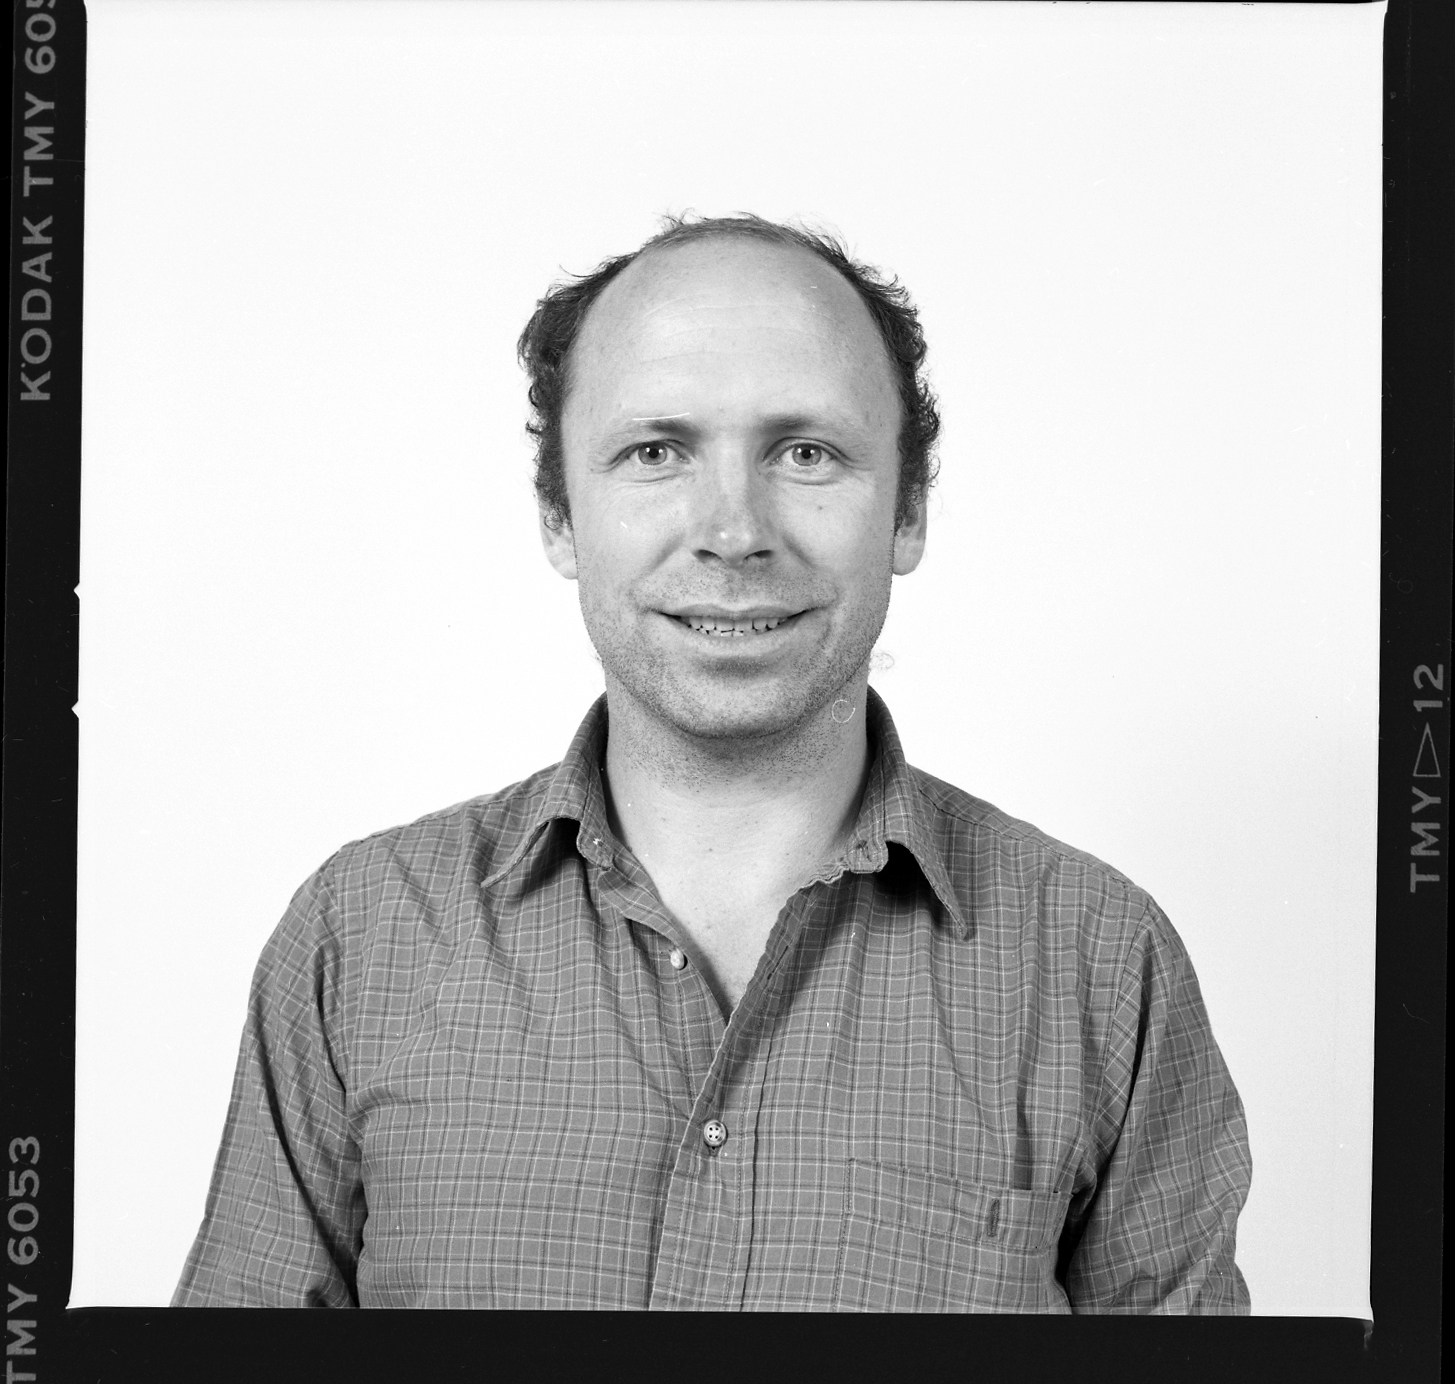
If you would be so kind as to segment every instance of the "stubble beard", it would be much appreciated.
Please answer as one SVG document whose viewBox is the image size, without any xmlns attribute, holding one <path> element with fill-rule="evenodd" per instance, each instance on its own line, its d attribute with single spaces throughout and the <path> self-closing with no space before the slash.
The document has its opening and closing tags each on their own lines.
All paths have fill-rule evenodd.
<svg viewBox="0 0 1455 1384">
<path fill-rule="evenodd" d="M 861 605 L 848 624 L 829 636 L 829 647 L 820 644 L 769 678 L 709 673 L 636 633 L 632 620 L 621 621 L 619 605 L 601 610 L 591 598 L 590 583 L 582 582 L 579 591 L 583 620 L 604 669 L 609 693 L 626 695 L 635 705 L 634 714 L 655 723 L 666 735 L 720 760 L 755 760 L 767 755 L 814 759 L 823 748 L 816 744 L 830 723 L 835 700 L 855 697 L 887 615 L 892 574 L 888 570 L 872 604 Z"/>
</svg>

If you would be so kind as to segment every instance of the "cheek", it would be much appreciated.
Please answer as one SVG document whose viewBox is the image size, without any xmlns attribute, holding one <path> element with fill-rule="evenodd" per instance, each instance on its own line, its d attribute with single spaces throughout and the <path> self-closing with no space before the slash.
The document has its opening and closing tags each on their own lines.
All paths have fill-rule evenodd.
<svg viewBox="0 0 1455 1384">
<path fill-rule="evenodd" d="M 593 507 L 585 523 L 577 526 L 576 553 L 579 577 L 584 589 L 600 593 L 624 591 L 635 581 L 649 575 L 672 549 L 670 526 L 654 521 L 651 514 L 619 504 Z"/>
<path fill-rule="evenodd" d="M 878 586 L 882 569 L 889 569 L 893 545 L 893 515 L 867 495 L 861 503 L 845 503 L 842 496 L 816 495 L 811 491 L 792 507 L 795 511 L 784 527 L 793 548 L 816 569 L 839 574 L 844 587 Z"/>
</svg>

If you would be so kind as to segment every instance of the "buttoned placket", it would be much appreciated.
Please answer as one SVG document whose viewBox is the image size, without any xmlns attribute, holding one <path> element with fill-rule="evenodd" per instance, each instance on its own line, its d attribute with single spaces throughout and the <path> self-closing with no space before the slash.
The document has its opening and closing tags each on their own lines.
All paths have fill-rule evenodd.
<svg viewBox="0 0 1455 1384">
<path fill-rule="evenodd" d="M 696 965 L 675 965 L 676 955 L 687 956 L 679 926 L 660 902 L 640 866 L 628 855 L 606 870 L 600 881 L 602 895 L 623 918 L 655 931 L 665 973 L 662 984 L 686 987 L 678 1012 L 682 1015 L 685 1067 L 696 1078 L 709 1034 L 714 1047 L 680 1137 L 667 1192 L 649 1302 L 650 1310 L 739 1310 L 742 1304 L 748 1269 L 755 1196 L 753 1177 L 758 1114 L 765 1088 L 774 1018 L 785 956 L 798 939 L 816 892 L 843 870 L 843 862 L 793 896 L 778 915 L 750 984 L 726 1022 L 706 978 Z"/>
<path fill-rule="evenodd" d="M 811 902 L 808 889 L 795 895 L 779 914 L 752 979 L 728 1020 L 679 1145 L 668 1192 L 649 1305 L 652 1310 L 739 1310 L 742 1304 L 750 1257 L 756 1190 L 754 1179 L 758 1116 L 764 1093 L 784 957 L 797 940 Z M 694 966 L 687 974 L 707 993 L 707 981 Z"/>
</svg>

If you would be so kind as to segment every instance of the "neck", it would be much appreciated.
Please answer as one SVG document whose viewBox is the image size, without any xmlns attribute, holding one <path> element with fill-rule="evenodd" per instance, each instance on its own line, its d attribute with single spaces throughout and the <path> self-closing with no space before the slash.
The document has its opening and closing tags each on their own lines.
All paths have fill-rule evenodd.
<svg viewBox="0 0 1455 1384">
<path fill-rule="evenodd" d="M 799 724 L 773 735 L 745 740 L 703 740 L 662 721 L 608 677 L 609 726 L 605 776 L 608 815 L 613 829 L 651 874 L 688 865 L 708 872 L 737 871 L 740 878 L 761 880 L 765 890 L 779 889 L 787 878 L 805 877 L 840 849 L 852 834 L 868 771 L 869 750 L 865 720 L 867 680 L 861 678 L 843 688 L 836 700 Z"/>
</svg>

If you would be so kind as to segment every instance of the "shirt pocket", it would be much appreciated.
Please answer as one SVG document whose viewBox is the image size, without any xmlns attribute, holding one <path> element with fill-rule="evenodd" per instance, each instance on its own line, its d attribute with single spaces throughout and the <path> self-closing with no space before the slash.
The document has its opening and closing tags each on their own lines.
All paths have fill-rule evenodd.
<svg viewBox="0 0 1455 1384">
<path fill-rule="evenodd" d="M 1055 1278 L 1057 1246 L 1070 1194 L 994 1188 L 868 1161 L 853 1160 L 848 1164 L 847 1193 L 836 1268 L 834 1308 L 841 1311 L 1070 1313 L 1069 1301 Z"/>
</svg>

